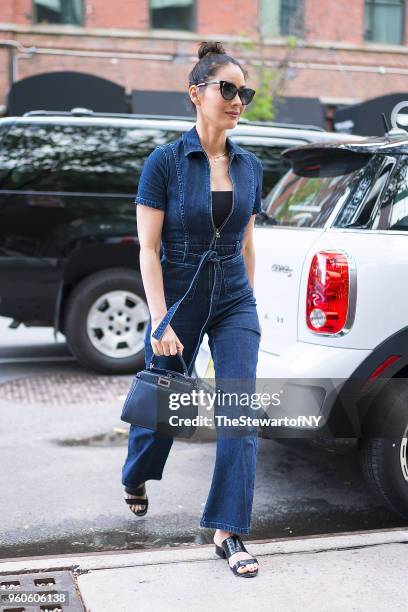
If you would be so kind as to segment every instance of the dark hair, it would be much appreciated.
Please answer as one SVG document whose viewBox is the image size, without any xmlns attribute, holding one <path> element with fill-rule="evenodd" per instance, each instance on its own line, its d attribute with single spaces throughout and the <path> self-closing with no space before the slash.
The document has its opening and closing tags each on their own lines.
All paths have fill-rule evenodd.
<svg viewBox="0 0 408 612">
<path fill-rule="evenodd" d="M 240 67 L 243 74 L 246 79 L 248 78 L 248 73 L 237 60 L 232 57 L 227 55 L 221 42 L 208 42 L 204 41 L 199 44 L 198 55 L 199 60 L 189 74 L 189 87 L 193 84 L 197 84 L 216 76 L 218 68 L 229 63 L 232 63 Z M 189 109 L 193 110 L 195 114 L 197 113 L 196 106 L 188 94 L 187 104 Z"/>
</svg>

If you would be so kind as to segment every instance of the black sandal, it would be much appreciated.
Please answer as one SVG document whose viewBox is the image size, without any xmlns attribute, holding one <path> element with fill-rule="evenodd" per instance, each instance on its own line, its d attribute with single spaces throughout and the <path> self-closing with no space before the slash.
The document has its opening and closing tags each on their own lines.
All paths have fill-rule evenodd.
<svg viewBox="0 0 408 612">
<path fill-rule="evenodd" d="M 135 505 L 141 505 L 145 507 L 141 510 L 134 511 L 130 508 L 131 512 L 138 516 L 144 516 L 147 512 L 149 502 L 148 499 L 125 498 L 125 502 L 130 506 Z M 125 492 L 130 494 L 139 496 L 146 495 L 146 490 L 145 483 L 136 488 L 132 489 L 125 487 Z"/>
<path fill-rule="evenodd" d="M 241 551 L 248 552 L 243 543 L 239 535 L 233 534 L 222 541 L 222 548 L 215 544 L 215 552 L 219 557 L 229 559 L 234 554 Z M 248 577 L 252 577 L 256 576 L 258 572 L 258 568 L 254 571 L 239 572 L 238 569 L 241 566 L 245 566 L 254 563 L 258 563 L 257 558 L 251 558 L 239 560 L 231 567 L 229 564 L 230 568 L 236 576 Z"/>
</svg>

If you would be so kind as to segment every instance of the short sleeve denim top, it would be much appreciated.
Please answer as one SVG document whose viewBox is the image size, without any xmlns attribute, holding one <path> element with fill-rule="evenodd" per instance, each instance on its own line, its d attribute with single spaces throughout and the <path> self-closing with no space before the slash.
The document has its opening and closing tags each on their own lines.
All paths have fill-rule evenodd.
<svg viewBox="0 0 408 612">
<path fill-rule="evenodd" d="M 156 147 L 145 160 L 139 181 L 135 203 L 154 207 L 165 211 L 162 233 L 162 245 L 169 248 L 176 244 L 193 245 L 211 245 L 216 233 L 212 212 L 211 181 L 210 164 L 195 126 L 185 132 L 176 141 Z M 216 238 L 218 245 L 229 245 L 242 240 L 245 229 L 252 215 L 258 213 L 261 207 L 263 172 L 262 163 L 255 154 L 239 146 L 227 136 L 226 143 L 229 155 L 228 171 L 233 186 L 231 210 L 222 223 Z"/>
</svg>

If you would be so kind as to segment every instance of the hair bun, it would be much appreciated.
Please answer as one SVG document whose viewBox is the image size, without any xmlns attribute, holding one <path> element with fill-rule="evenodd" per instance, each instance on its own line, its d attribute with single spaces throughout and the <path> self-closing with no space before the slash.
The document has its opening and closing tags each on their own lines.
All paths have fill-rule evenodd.
<svg viewBox="0 0 408 612">
<path fill-rule="evenodd" d="M 206 55 L 210 53 L 221 54 L 226 54 L 223 46 L 221 42 L 207 42 L 205 41 L 200 44 L 198 51 L 198 58 L 201 59 Z"/>
</svg>

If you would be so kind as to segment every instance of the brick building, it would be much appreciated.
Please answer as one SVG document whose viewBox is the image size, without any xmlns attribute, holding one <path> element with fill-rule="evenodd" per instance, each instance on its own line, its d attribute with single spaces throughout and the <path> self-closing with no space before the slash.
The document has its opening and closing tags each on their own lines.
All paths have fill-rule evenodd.
<svg viewBox="0 0 408 612">
<path fill-rule="evenodd" d="M 188 91 L 187 76 L 195 61 L 199 42 L 210 39 L 222 41 L 228 52 L 244 62 L 251 76 L 249 83 L 256 87 L 256 67 L 261 58 L 270 68 L 278 68 L 283 76 L 282 95 L 316 97 L 330 110 L 339 105 L 350 104 L 386 94 L 405 91 L 408 77 L 408 50 L 406 44 L 408 36 L 406 0 L 237 0 L 215 3 L 209 0 L 19 0 L 2 0 L 0 7 L 0 106 L 4 109 L 10 83 L 28 76 L 51 71 L 78 71 L 108 78 L 125 87 L 126 91 L 145 90 Z M 297 37 L 297 45 L 289 50 L 286 39 L 290 33 Z M 244 43 L 249 40 L 256 44 L 250 49 Z"/>
</svg>

